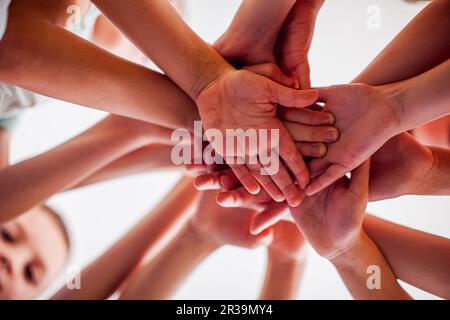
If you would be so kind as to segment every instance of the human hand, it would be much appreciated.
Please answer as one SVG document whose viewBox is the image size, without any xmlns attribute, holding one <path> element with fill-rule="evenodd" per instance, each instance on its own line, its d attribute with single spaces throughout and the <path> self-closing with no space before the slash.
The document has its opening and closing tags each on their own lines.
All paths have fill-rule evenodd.
<svg viewBox="0 0 450 320">
<path fill-rule="evenodd" d="M 222 139 L 210 136 L 208 138 L 217 153 L 221 155 L 230 166 L 244 186 L 252 193 L 257 193 L 260 189 L 258 181 L 275 200 L 281 201 L 285 199 L 294 207 L 302 201 L 300 192 L 292 180 L 287 169 L 291 171 L 298 182 L 300 187 L 304 188 L 309 182 L 309 173 L 301 156 L 296 150 L 295 144 L 290 137 L 288 132 L 276 115 L 278 104 L 288 107 L 306 107 L 312 105 L 317 99 L 317 93 L 314 89 L 301 91 L 284 87 L 266 78 L 244 70 L 226 72 L 201 92 L 196 101 L 202 118 L 205 129 L 216 129 L 222 133 Z M 243 154 L 237 155 L 235 150 L 227 150 L 226 143 L 226 129 L 237 130 L 256 130 L 257 143 L 249 147 L 241 144 L 237 147 Z M 270 155 L 273 147 L 278 148 L 279 155 L 287 167 L 280 163 L 278 169 L 268 175 L 262 175 L 263 171 L 268 169 L 274 163 L 261 163 L 261 152 Z M 261 129 L 269 133 L 278 132 L 279 141 L 269 139 L 265 140 L 258 137 Z M 238 156 L 244 156 L 246 166 L 236 164 Z M 253 158 L 253 162 L 250 166 L 249 158 Z"/>
<path fill-rule="evenodd" d="M 208 192 L 202 192 L 195 215 L 191 219 L 189 223 L 189 228 L 197 235 L 208 242 L 218 246 L 229 244 L 247 248 L 253 248 L 264 245 L 269 245 L 273 237 L 273 232 L 269 229 L 257 235 L 250 234 L 249 229 L 250 223 L 257 212 L 251 210 L 238 208 L 233 209 L 220 207 L 216 202 L 216 192 L 210 191 Z"/>
<path fill-rule="evenodd" d="M 318 13 L 325 0 L 303 0 L 296 2 L 285 22 L 282 30 L 279 36 L 277 47 L 278 55 L 278 59 L 283 72 L 289 76 L 293 75 L 296 80 L 296 88 L 307 89 L 311 87 L 310 76 L 310 69 L 308 59 L 308 54 L 311 44 L 315 27 L 316 19 Z"/>
<path fill-rule="evenodd" d="M 369 189 L 369 196 L 370 200 L 380 200 L 408 194 L 421 194 L 421 190 L 427 190 L 426 179 L 435 164 L 433 153 L 428 147 L 424 146 L 417 141 L 409 133 L 403 133 L 391 139 L 380 149 L 372 156 Z"/>
<path fill-rule="evenodd" d="M 353 246 L 359 240 L 362 228 L 362 224 L 368 199 L 369 183 L 370 161 L 366 162 L 353 171 L 350 180 L 346 177 L 342 178 L 327 188 L 314 196 L 305 198 L 301 205 L 296 208 L 291 208 L 291 212 L 296 222 L 302 233 L 307 240 L 320 255 L 328 259 L 332 259 Z"/>
<path fill-rule="evenodd" d="M 360 84 L 353 84 L 349 85 L 341 85 L 320 89 L 320 98 L 325 104 L 324 110 L 333 113 L 336 118 L 336 126 L 340 133 L 340 139 L 335 143 L 329 145 L 326 156 L 321 159 L 314 159 L 309 163 L 312 179 L 311 183 L 306 189 L 307 195 L 313 195 L 322 190 L 361 164 L 377 151 L 388 140 L 399 133 L 397 113 L 390 100 L 376 87 L 372 87 Z"/>
</svg>

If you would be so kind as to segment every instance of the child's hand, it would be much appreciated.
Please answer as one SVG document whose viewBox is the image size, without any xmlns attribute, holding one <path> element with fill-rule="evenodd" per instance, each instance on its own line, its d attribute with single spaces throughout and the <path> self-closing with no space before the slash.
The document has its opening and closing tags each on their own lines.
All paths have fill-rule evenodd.
<svg viewBox="0 0 450 320">
<path fill-rule="evenodd" d="M 306 242 L 303 236 L 296 225 L 294 223 L 287 221 L 281 221 L 274 225 L 273 230 L 273 240 L 269 248 L 270 254 L 278 257 L 282 259 L 297 260 L 302 259 L 306 251 L 306 247 L 305 246 Z"/>
<path fill-rule="evenodd" d="M 279 58 L 282 69 L 285 73 L 296 77 L 296 88 L 307 89 L 311 87 L 310 78 L 310 69 L 308 59 L 308 54 L 311 44 L 317 15 L 325 0 L 303 0 L 297 2 L 291 10 L 282 30 L 279 37 L 278 44 Z"/>
<path fill-rule="evenodd" d="M 320 89 L 320 98 L 325 104 L 324 110 L 333 113 L 336 118 L 336 126 L 340 133 L 340 139 L 335 143 L 329 145 L 326 156 L 321 159 L 314 159 L 310 162 L 309 166 L 313 180 L 306 190 L 307 195 L 312 195 L 322 190 L 364 162 L 380 148 L 384 143 L 397 134 L 398 130 L 398 119 L 393 102 L 376 87 L 372 87 L 360 84 L 342 85 Z"/>
<path fill-rule="evenodd" d="M 273 234 L 271 230 L 266 230 L 258 235 L 252 235 L 249 231 L 250 224 L 257 212 L 251 210 L 234 208 L 234 209 L 220 207 L 216 202 L 216 192 L 202 192 L 196 212 L 196 213 L 191 219 L 189 224 L 190 230 L 206 241 L 218 246 L 229 244 L 249 248 L 253 248 L 264 245 L 268 245 L 272 242 Z"/>
<path fill-rule="evenodd" d="M 250 165 L 248 159 L 260 155 L 263 151 L 253 147 L 257 145 L 270 147 L 270 141 L 262 141 L 257 137 L 258 142 L 251 148 L 240 146 L 240 150 L 245 150 L 246 165 L 235 165 L 231 166 L 236 175 L 249 192 L 258 193 L 261 184 L 274 200 L 282 201 L 286 199 L 290 205 L 295 206 L 301 202 L 300 192 L 287 171 L 290 170 L 302 189 L 309 183 L 310 176 L 305 164 L 288 132 L 276 115 L 278 104 L 288 107 L 294 107 L 298 108 L 311 106 L 317 99 L 317 92 L 313 90 L 300 91 L 284 87 L 266 78 L 244 70 L 238 71 L 234 70 L 226 72 L 201 92 L 196 100 L 205 128 L 219 130 L 223 136 L 223 140 L 214 139 L 210 141 L 215 150 L 229 163 L 237 160 L 236 150 L 221 150 L 226 144 L 226 131 L 236 129 L 246 130 L 250 129 L 270 131 L 277 130 L 279 134 L 279 150 L 280 160 L 278 169 L 270 175 L 261 175 L 261 168 L 265 169 L 274 163 L 266 164 L 259 163 Z M 267 150 L 265 154 L 270 154 L 272 150 Z"/>
<path fill-rule="evenodd" d="M 333 258 L 350 248 L 358 241 L 361 233 L 363 220 L 368 199 L 368 195 L 370 163 L 369 160 L 353 171 L 350 180 L 346 177 L 342 178 L 326 189 L 314 196 L 305 198 L 302 204 L 296 208 L 291 208 L 291 212 L 302 233 L 308 241 L 320 255 L 329 259 Z"/>
<path fill-rule="evenodd" d="M 422 145 L 417 141 L 408 133 L 404 133 L 391 139 L 379 150 L 372 156 L 370 180 L 370 200 L 380 200 L 408 194 L 421 194 L 421 190 L 425 190 L 430 189 L 425 181 L 433 167 L 435 162 L 433 153 L 429 148 Z"/>
</svg>

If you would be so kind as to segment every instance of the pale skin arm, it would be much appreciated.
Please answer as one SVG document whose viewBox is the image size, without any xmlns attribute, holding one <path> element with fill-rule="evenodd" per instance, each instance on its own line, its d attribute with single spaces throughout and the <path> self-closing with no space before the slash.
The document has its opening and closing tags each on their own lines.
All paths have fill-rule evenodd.
<svg viewBox="0 0 450 320">
<path fill-rule="evenodd" d="M 188 94 L 195 99 L 203 89 L 216 79 L 221 76 L 224 71 L 233 69 L 230 65 L 188 27 L 168 1 L 138 1 L 132 6 L 123 1 L 95 0 L 95 4 L 102 12 L 114 24 L 172 79 Z"/>
<path fill-rule="evenodd" d="M 405 227 L 369 215 L 365 218 L 363 226 L 365 231 L 381 250 L 398 278 L 417 287 L 446 299 L 450 299 L 450 276 L 449 272 L 450 268 L 450 240 L 441 237 Z"/>
<path fill-rule="evenodd" d="M 184 177 L 161 203 L 149 215 L 99 258 L 84 269 L 81 275 L 82 290 L 68 290 L 65 286 L 52 298 L 58 300 L 89 300 L 93 299 L 98 300 L 106 299 L 119 289 L 145 256 L 151 251 L 159 251 L 170 239 L 182 223 L 186 221 L 191 211 L 189 209 L 195 200 L 197 193 L 192 186 L 192 180 Z"/>
<path fill-rule="evenodd" d="M 414 128 L 425 123 L 446 115 L 450 114 L 450 92 L 448 89 L 450 86 L 450 58 L 443 63 L 416 77 L 400 82 L 383 86 L 380 87 L 382 92 L 391 99 L 398 118 L 399 132 L 403 132 Z"/>
<path fill-rule="evenodd" d="M 55 15 L 67 15 L 65 11 L 49 12 L 43 9 L 45 2 L 40 1 L 18 0 L 11 4 L 7 30 L 0 44 L 0 81 L 17 85 L 38 93 L 70 102 L 153 123 L 172 128 L 192 128 L 194 119 L 198 119 L 198 111 L 192 100 L 166 77 L 162 75 L 113 55 L 63 29 L 61 25 L 54 24 Z"/>
<path fill-rule="evenodd" d="M 129 284 L 121 293 L 121 299 L 126 300 L 142 299 L 151 300 L 160 300 L 169 299 L 180 285 L 184 282 L 196 267 L 217 249 L 217 245 L 206 241 L 186 227 L 165 249 L 144 268 L 138 271 L 138 274 L 130 280 Z"/>
<path fill-rule="evenodd" d="M 159 170 L 164 169 L 172 169 L 176 167 L 171 160 L 171 156 L 172 146 L 159 144 L 152 144 L 134 151 L 113 162 L 102 168 L 75 186 L 73 188 L 77 188 L 125 176 L 134 175 L 151 171 L 157 169 Z"/>
<path fill-rule="evenodd" d="M 390 266 L 379 249 L 369 237 L 363 232 L 361 232 L 355 244 L 340 254 L 339 256 L 328 259 L 334 266 L 340 275 L 346 286 L 354 299 L 384 299 L 394 300 L 412 299 L 401 287 L 398 283 L 394 274 Z M 369 289 L 367 281 L 369 277 L 368 270 L 369 266 L 375 266 L 379 268 L 381 289 Z"/>
<path fill-rule="evenodd" d="M 0 171 L 0 208 L 1 216 L 0 221 L 3 222 L 14 218 L 46 200 L 54 194 L 75 186 L 105 166 L 135 150 L 154 142 L 169 141 L 171 130 L 162 128 L 137 121 L 114 116 L 109 116 L 98 124 L 70 141 L 50 151 L 19 163 L 15 165 L 4 168 Z"/>
<path fill-rule="evenodd" d="M 381 85 L 401 81 L 418 75 L 444 62 L 450 55 L 450 38 L 448 32 L 450 29 L 450 21 L 448 18 L 450 14 L 450 1 L 446 0 L 434 0 L 415 17 L 376 58 L 371 63 L 353 82 L 358 83 L 363 83 L 371 85 Z"/>
</svg>

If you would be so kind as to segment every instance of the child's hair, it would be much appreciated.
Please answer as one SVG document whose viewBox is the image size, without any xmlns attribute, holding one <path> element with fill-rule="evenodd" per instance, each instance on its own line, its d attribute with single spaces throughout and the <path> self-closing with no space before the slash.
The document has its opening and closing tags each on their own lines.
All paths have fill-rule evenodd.
<svg viewBox="0 0 450 320">
<path fill-rule="evenodd" d="M 61 217 L 61 215 L 47 205 L 42 206 L 42 207 L 46 214 L 47 213 L 54 220 L 60 229 L 64 237 L 64 241 L 69 252 L 71 247 L 71 242 L 68 229 L 65 222 L 64 221 Z"/>
</svg>

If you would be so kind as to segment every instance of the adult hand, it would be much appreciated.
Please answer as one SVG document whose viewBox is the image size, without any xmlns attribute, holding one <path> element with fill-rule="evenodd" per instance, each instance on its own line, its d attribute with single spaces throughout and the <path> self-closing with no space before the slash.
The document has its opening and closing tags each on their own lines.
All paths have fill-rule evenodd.
<svg viewBox="0 0 450 320">
<path fill-rule="evenodd" d="M 329 145 L 326 156 L 321 159 L 313 159 L 309 165 L 313 179 L 311 183 L 306 189 L 307 195 L 313 195 L 327 187 L 337 180 L 363 163 L 389 140 L 399 132 L 397 113 L 389 98 L 378 88 L 359 84 L 341 85 L 320 89 L 320 100 L 325 103 L 324 110 L 333 113 L 336 118 L 336 124 L 341 136 L 337 142 Z"/>
<path fill-rule="evenodd" d="M 391 139 L 379 150 L 372 156 L 369 189 L 370 191 L 369 196 L 370 200 L 379 200 L 396 197 L 409 194 L 421 194 L 421 190 L 431 189 L 427 185 L 426 180 L 435 163 L 433 153 L 428 147 L 424 146 L 417 141 L 409 133 L 404 133 Z"/>
<path fill-rule="evenodd" d="M 293 76 L 296 80 L 296 88 L 307 89 L 311 87 L 310 78 L 310 69 L 308 59 L 308 54 L 311 44 L 315 27 L 316 19 L 318 13 L 325 0 L 302 0 L 296 2 L 285 22 L 278 40 L 278 59 L 283 72 L 288 75 Z"/>
<path fill-rule="evenodd" d="M 210 136 L 208 137 L 213 147 L 230 165 L 238 178 L 250 193 L 257 193 L 260 189 L 257 178 L 259 182 L 275 200 L 281 201 L 285 199 L 294 207 L 302 201 L 300 192 L 289 175 L 288 169 L 292 172 L 300 187 L 304 188 L 309 182 L 309 173 L 304 162 L 288 132 L 276 115 L 278 104 L 288 107 L 299 108 L 310 106 L 317 100 L 317 90 L 305 90 L 301 91 L 284 87 L 266 78 L 244 70 L 236 71 L 226 71 L 217 79 L 200 93 L 196 100 L 205 129 L 218 129 L 222 134 L 222 139 Z M 238 155 L 235 150 L 226 150 L 226 129 L 237 130 L 256 130 L 256 142 L 247 147 L 241 144 L 237 148 L 244 154 Z M 272 152 L 272 147 L 278 148 L 278 152 L 286 167 L 280 161 L 278 170 L 267 175 L 261 174 L 274 163 L 261 163 L 261 152 L 269 156 Z M 258 138 L 263 129 L 270 136 L 274 129 L 278 133 L 279 141 L 269 141 Z M 246 166 L 236 164 L 238 157 L 244 155 Z M 254 162 L 250 163 L 249 158 Z"/>
<path fill-rule="evenodd" d="M 362 229 L 362 224 L 368 199 L 369 183 L 370 161 L 366 162 L 353 171 L 350 180 L 346 177 L 342 178 L 326 189 L 311 197 L 307 197 L 298 208 L 291 208 L 291 212 L 299 228 L 307 240 L 321 256 L 331 259 L 348 249 L 358 240 Z"/>
<path fill-rule="evenodd" d="M 229 244 L 249 248 L 254 248 L 263 245 L 268 245 L 272 242 L 273 234 L 271 230 L 267 230 L 255 236 L 249 233 L 249 229 L 250 223 L 257 212 L 251 210 L 234 208 L 234 209 L 220 207 L 216 202 L 215 195 L 218 192 L 210 191 L 201 193 L 201 195 L 196 213 L 191 219 L 189 223 L 189 228 L 196 234 L 205 240 L 218 246 Z"/>
</svg>

